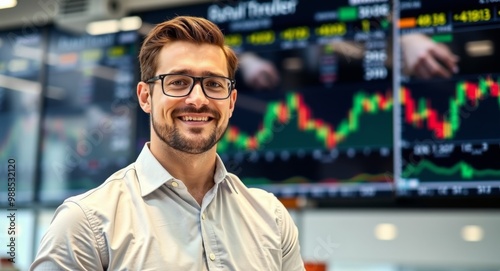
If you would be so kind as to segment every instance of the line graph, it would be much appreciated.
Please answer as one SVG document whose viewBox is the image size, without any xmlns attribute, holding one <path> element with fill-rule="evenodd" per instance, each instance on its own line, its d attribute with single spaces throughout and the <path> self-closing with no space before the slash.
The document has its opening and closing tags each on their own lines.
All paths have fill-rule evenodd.
<svg viewBox="0 0 500 271">
<path fill-rule="evenodd" d="M 423 175 L 427 174 L 443 176 L 450 176 L 457 178 L 470 180 L 474 179 L 483 178 L 489 178 L 493 177 L 496 178 L 500 178 L 500 170 L 491 168 L 481 169 L 474 168 L 472 165 L 464 161 L 460 161 L 449 167 L 443 166 L 439 166 L 432 162 L 425 159 L 416 164 L 411 164 L 407 166 L 404 170 L 402 174 L 405 178 L 409 177 L 413 175 Z"/>
<path fill-rule="evenodd" d="M 344 116 L 334 116 L 340 119 L 336 127 L 323 119 L 315 116 L 311 107 L 307 105 L 302 94 L 295 92 L 289 93 L 284 100 L 273 101 L 269 102 L 258 130 L 253 134 L 242 131 L 236 126 L 230 126 L 218 146 L 219 152 L 226 152 L 231 148 L 249 151 L 272 147 L 270 141 L 278 145 L 274 139 L 277 125 L 285 129 L 286 133 L 278 133 L 284 135 L 280 147 L 285 148 L 292 148 L 296 145 L 309 146 L 326 149 L 332 149 L 347 141 L 349 137 L 359 132 L 363 125 L 363 116 L 375 116 L 378 122 L 384 122 L 384 126 L 391 126 L 393 102 L 392 95 L 389 91 L 384 94 L 378 92 L 371 94 L 360 90 L 352 95 L 352 106 Z M 384 132 L 390 135 L 383 137 L 390 145 L 392 131 L 385 128 Z M 370 141 L 364 133 L 363 140 Z"/>
<path fill-rule="evenodd" d="M 304 176 L 292 176 L 281 181 L 282 184 L 308 184 L 313 183 L 336 184 L 359 183 L 381 183 L 388 182 L 388 178 L 386 174 L 382 173 L 378 174 L 360 173 L 348 178 L 334 178 L 334 177 L 322 179 L 318 181 L 314 181 Z M 275 184 L 277 181 L 266 178 L 262 177 L 263 178 L 244 178 L 243 181 L 248 185 L 258 185 Z"/>
<path fill-rule="evenodd" d="M 402 87 L 400 91 L 401 103 L 404 108 L 403 112 L 404 116 L 404 123 L 418 129 L 425 129 L 429 131 L 438 139 L 454 139 L 462 125 L 461 110 L 466 107 L 473 108 L 479 107 L 488 99 L 497 99 L 499 105 L 498 110 L 500 110 L 499 83 L 490 77 L 485 78 L 480 78 L 478 82 L 466 81 L 461 81 L 456 83 L 455 92 L 453 97 L 449 98 L 448 104 L 448 108 L 440 112 L 432 104 L 432 99 L 428 97 L 416 99 L 413 97 L 412 92 L 408 87 Z"/>
</svg>

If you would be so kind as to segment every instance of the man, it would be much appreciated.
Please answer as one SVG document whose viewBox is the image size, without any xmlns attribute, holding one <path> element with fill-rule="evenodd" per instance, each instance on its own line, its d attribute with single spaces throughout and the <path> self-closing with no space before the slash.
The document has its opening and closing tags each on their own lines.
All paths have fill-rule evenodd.
<svg viewBox="0 0 500 271">
<path fill-rule="evenodd" d="M 286 209 L 273 195 L 258 189 L 247 189 L 235 175 L 228 173 L 216 152 L 216 144 L 226 129 L 235 105 L 237 93 L 233 79 L 237 66 L 237 59 L 233 51 L 225 45 L 223 35 L 214 24 L 202 18 L 190 17 L 177 17 L 156 26 L 145 39 L 139 55 L 142 81 L 136 86 L 140 107 L 151 116 L 151 140 L 144 147 L 136 162 L 114 174 L 97 188 L 66 200 L 57 210 L 50 226 L 42 241 L 31 270 L 197 270 L 283 270 L 287 271 L 304 270 L 299 248 L 297 229 Z"/>
</svg>

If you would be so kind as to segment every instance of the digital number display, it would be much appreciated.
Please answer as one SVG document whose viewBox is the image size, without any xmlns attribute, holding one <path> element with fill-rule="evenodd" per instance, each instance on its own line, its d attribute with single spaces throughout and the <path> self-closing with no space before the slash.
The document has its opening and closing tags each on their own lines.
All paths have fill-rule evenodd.
<svg viewBox="0 0 500 271">
<path fill-rule="evenodd" d="M 454 14 L 453 16 L 453 20 L 459 22 L 466 23 L 470 23 L 483 22 L 490 21 L 492 18 L 492 13 L 490 9 L 488 8 L 485 8 L 481 9 L 464 10 Z"/>
<path fill-rule="evenodd" d="M 323 37 L 336 36 L 342 36 L 346 34 L 347 32 L 346 24 L 344 23 L 329 23 L 327 24 L 323 24 L 320 26 L 316 28 L 316 35 L 319 36 Z"/>
<path fill-rule="evenodd" d="M 275 41 L 275 32 L 270 30 L 268 31 L 263 31 L 251 33 L 251 34 L 247 36 L 247 42 L 252 45 L 266 45 L 273 44 Z"/>
<path fill-rule="evenodd" d="M 417 26 L 422 27 L 438 26 L 445 25 L 447 22 L 447 18 L 446 13 L 442 12 L 438 13 L 426 14 L 417 15 L 416 22 Z"/>
</svg>

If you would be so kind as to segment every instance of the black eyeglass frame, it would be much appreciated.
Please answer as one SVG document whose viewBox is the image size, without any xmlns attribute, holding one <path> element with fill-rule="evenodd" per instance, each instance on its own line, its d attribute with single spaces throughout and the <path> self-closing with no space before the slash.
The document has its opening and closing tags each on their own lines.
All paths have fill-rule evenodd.
<svg viewBox="0 0 500 271">
<path fill-rule="evenodd" d="M 171 74 L 160 74 L 156 76 L 145 81 L 143 82 L 148 83 L 153 83 L 158 80 L 161 80 L 161 86 L 163 94 L 170 97 L 180 98 L 184 97 L 189 96 L 197 82 L 199 81 L 200 83 L 201 88 L 205 96 L 205 97 L 216 100 L 224 100 L 230 97 L 231 93 L 235 88 L 235 84 L 236 84 L 235 80 L 227 77 L 215 75 L 211 76 L 204 76 L 198 77 L 185 74 L 173 73 L 169 73 Z M 164 86 L 164 78 L 170 75 L 180 75 L 189 77 L 193 79 L 193 84 L 192 84 L 190 89 L 187 93 L 187 94 L 180 96 L 175 96 L 165 93 Z M 208 95 L 207 94 L 203 86 L 203 80 L 209 78 L 221 78 L 228 79 L 231 85 L 230 86 L 227 97 L 223 98 L 215 98 Z"/>
</svg>

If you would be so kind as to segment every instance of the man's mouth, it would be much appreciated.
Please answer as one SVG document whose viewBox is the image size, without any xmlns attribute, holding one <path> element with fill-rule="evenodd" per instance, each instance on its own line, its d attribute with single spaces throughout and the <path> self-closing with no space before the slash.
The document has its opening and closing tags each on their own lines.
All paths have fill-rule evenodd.
<svg viewBox="0 0 500 271">
<path fill-rule="evenodd" d="M 207 122 L 213 119 L 213 118 L 206 116 L 183 116 L 179 117 L 182 121 L 191 122 Z"/>
</svg>

